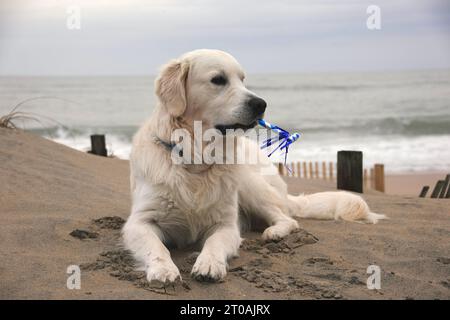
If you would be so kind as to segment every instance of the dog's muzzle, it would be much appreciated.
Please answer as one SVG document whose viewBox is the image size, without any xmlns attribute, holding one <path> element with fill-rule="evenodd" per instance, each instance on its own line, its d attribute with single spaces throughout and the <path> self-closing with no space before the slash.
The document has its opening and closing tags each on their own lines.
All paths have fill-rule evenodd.
<svg viewBox="0 0 450 320">
<path fill-rule="evenodd" d="M 239 123 L 228 125 L 216 125 L 215 128 L 220 131 L 223 135 L 225 135 L 227 130 L 234 130 L 241 129 L 245 131 L 255 127 L 257 123 L 256 121 L 255 121 L 248 125 L 238 124 Z"/>
</svg>

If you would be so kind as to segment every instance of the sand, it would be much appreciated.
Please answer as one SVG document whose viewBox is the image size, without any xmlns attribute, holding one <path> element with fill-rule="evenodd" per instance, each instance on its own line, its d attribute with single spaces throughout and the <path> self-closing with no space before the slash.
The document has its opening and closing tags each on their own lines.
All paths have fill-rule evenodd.
<svg viewBox="0 0 450 320">
<path fill-rule="evenodd" d="M 418 196 L 424 186 L 428 185 L 430 188 L 426 196 L 426 197 L 430 197 L 433 189 L 435 185 L 438 180 L 444 180 L 448 172 L 420 172 L 418 173 L 410 174 L 406 173 L 402 174 L 390 174 L 385 176 L 386 193 L 390 194 L 399 195 L 407 195 Z"/>
<path fill-rule="evenodd" d="M 190 279 L 189 273 L 196 256 L 194 249 L 178 250 L 171 252 L 175 262 L 181 270 L 184 282 L 167 289 L 148 285 L 142 272 L 134 271 L 132 258 L 120 246 L 120 229 L 129 212 L 130 200 L 128 189 L 128 162 L 86 154 L 24 132 L 0 128 L 0 299 L 7 299 L 288 299 L 450 299 L 450 200 L 420 199 L 415 196 L 395 196 L 369 191 L 364 196 L 374 211 L 387 214 L 391 219 L 374 225 L 329 221 L 299 220 L 302 230 L 277 243 L 262 243 L 258 232 L 245 233 L 239 258 L 231 260 L 229 274 L 222 283 L 201 283 Z M 328 181 L 286 178 L 291 192 L 312 192 L 335 189 Z M 365 284 L 368 276 L 366 272 L 368 265 L 378 265 L 381 269 L 381 290 L 369 290 Z M 66 286 L 68 265 L 79 265 L 81 269 L 81 290 L 69 290 Z"/>
</svg>

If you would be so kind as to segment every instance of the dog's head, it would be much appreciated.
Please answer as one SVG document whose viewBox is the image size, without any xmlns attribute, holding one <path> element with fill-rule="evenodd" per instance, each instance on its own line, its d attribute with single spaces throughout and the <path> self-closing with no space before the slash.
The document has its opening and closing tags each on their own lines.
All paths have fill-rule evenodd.
<svg viewBox="0 0 450 320">
<path fill-rule="evenodd" d="M 201 49 L 193 51 L 185 54 L 178 59 L 172 61 L 165 65 L 156 81 L 156 93 L 164 110 L 174 117 L 181 117 L 189 121 L 202 121 L 203 125 L 208 128 L 214 127 L 225 133 L 226 129 L 248 129 L 254 127 L 258 119 L 262 118 L 266 107 L 266 102 L 244 86 L 244 71 L 237 61 L 229 54 L 222 51 Z"/>
</svg>

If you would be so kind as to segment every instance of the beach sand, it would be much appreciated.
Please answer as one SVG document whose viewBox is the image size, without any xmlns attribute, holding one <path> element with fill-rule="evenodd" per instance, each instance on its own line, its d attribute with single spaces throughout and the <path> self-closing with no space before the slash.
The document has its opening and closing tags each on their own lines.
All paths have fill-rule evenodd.
<svg viewBox="0 0 450 320">
<path fill-rule="evenodd" d="M 199 299 L 388 299 L 450 299 L 450 200 L 388 195 L 370 190 L 364 196 L 373 211 L 386 214 L 391 218 L 376 225 L 328 221 L 299 220 L 302 230 L 277 243 L 262 243 L 258 232 L 246 233 L 239 257 L 231 261 L 228 275 L 223 283 L 200 283 L 190 279 L 189 273 L 195 258 L 194 249 L 174 250 L 172 255 L 184 278 L 184 282 L 166 290 L 148 285 L 142 272 L 134 271 L 130 256 L 120 248 L 120 229 L 129 212 L 130 203 L 128 162 L 86 154 L 18 130 L 0 129 L 0 298 L 5 299 Z M 334 185 L 328 181 L 285 178 L 292 193 L 334 190 Z M 68 265 L 79 265 L 81 269 L 81 290 L 69 290 L 66 286 Z M 368 265 L 378 265 L 381 270 L 381 290 L 369 290 L 366 285 Z"/>
<path fill-rule="evenodd" d="M 399 174 L 390 174 L 385 176 L 386 193 L 390 194 L 399 195 L 407 195 L 418 196 L 424 186 L 428 185 L 430 188 L 426 196 L 429 198 L 437 181 L 445 179 L 447 172 L 419 172 L 421 173 L 407 174 L 409 173 Z"/>
</svg>

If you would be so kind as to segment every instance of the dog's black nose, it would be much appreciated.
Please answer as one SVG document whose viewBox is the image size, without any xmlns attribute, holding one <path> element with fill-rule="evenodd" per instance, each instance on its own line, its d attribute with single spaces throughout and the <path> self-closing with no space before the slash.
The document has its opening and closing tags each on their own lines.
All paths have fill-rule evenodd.
<svg viewBox="0 0 450 320">
<path fill-rule="evenodd" d="M 251 108 L 254 113 L 258 115 L 262 115 L 265 111 L 267 103 L 262 99 L 258 97 L 252 97 L 248 102 L 248 106 Z"/>
</svg>

